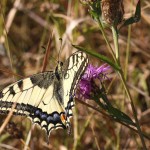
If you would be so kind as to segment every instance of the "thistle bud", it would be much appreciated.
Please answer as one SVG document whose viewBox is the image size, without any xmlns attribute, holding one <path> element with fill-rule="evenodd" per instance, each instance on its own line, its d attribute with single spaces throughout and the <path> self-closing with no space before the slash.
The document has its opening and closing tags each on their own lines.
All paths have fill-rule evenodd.
<svg viewBox="0 0 150 150">
<path fill-rule="evenodd" d="M 113 25 L 113 24 L 117 25 L 122 22 L 123 18 L 124 12 L 123 0 L 102 0 L 101 3 L 101 8 L 103 17 L 107 24 L 108 23 L 109 25 Z"/>
</svg>

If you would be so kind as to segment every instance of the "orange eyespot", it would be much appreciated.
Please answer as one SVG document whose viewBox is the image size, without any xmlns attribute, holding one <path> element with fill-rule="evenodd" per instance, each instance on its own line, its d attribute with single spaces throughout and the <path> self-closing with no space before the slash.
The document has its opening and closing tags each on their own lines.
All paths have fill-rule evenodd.
<svg viewBox="0 0 150 150">
<path fill-rule="evenodd" d="M 61 121 L 63 122 L 64 125 L 66 122 L 66 115 L 65 114 L 61 114 L 60 119 L 61 117 Z"/>
</svg>

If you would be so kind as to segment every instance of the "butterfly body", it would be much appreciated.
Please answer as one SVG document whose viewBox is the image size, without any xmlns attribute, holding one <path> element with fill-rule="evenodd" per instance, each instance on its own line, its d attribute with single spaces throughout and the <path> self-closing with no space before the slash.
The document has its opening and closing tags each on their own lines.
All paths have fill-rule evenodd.
<svg viewBox="0 0 150 150">
<path fill-rule="evenodd" d="M 86 54 L 81 52 L 76 52 L 69 57 L 65 62 L 66 63 L 59 62 L 54 71 L 49 71 L 41 73 L 36 74 L 22 80 L 20 80 L 12 84 L 1 90 L 0 95 L 0 113 L 8 114 L 11 109 L 13 104 L 16 103 L 16 106 L 14 110 L 14 115 L 24 115 L 30 118 L 34 124 L 38 124 L 41 128 L 46 130 L 47 134 L 50 135 L 50 133 L 53 129 L 62 128 L 66 129 L 67 127 L 70 131 L 70 118 L 72 115 L 72 108 L 74 105 L 73 99 L 75 94 L 75 90 L 81 76 L 84 72 L 88 63 L 88 59 Z"/>
</svg>

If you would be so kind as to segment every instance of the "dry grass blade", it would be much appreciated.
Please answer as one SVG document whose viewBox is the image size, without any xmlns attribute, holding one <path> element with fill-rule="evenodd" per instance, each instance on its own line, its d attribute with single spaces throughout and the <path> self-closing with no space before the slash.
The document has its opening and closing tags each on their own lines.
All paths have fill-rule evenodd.
<svg viewBox="0 0 150 150">
<path fill-rule="evenodd" d="M 0 71 L 8 73 L 10 75 L 12 75 L 20 78 L 24 78 L 24 76 L 19 75 L 13 72 L 3 68 L 0 68 Z"/>
<path fill-rule="evenodd" d="M 8 115 L 3 123 L 0 128 L 0 134 L 1 134 L 5 127 L 7 125 L 13 114 L 13 112 L 16 106 L 16 104 L 15 102 L 12 106 L 12 107 L 9 113 L 8 114 Z"/>
<path fill-rule="evenodd" d="M 8 34 L 10 28 L 12 24 L 14 19 L 17 12 L 17 7 L 20 7 L 21 1 L 22 0 L 15 0 L 14 5 L 14 6 L 10 11 L 7 18 L 6 25 L 6 30 Z"/>
<path fill-rule="evenodd" d="M 52 33 L 49 38 L 48 44 L 46 50 L 46 52 L 44 58 L 41 72 L 44 72 L 46 68 L 49 56 L 50 56 L 50 49 L 52 41 L 53 35 L 53 33 Z"/>
<path fill-rule="evenodd" d="M 87 120 L 82 128 L 82 129 L 74 145 L 73 150 L 79 149 L 78 148 L 78 146 L 81 140 L 81 139 L 83 136 L 88 125 L 89 125 L 92 118 L 95 112 L 92 112 L 90 116 L 88 116 Z"/>
<path fill-rule="evenodd" d="M 92 131 L 95 141 L 96 145 L 98 150 L 100 150 L 100 148 L 98 140 L 96 136 L 96 134 L 92 123 L 91 127 Z"/>
<path fill-rule="evenodd" d="M 22 150 L 30 150 L 29 145 L 31 139 L 32 131 L 34 127 L 34 125 L 32 125 L 31 128 L 28 133 L 26 141 L 24 145 L 24 149 Z"/>
<path fill-rule="evenodd" d="M 0 148 L 10 150 L 20 150 L 16 148 L 9 145 L 0 143 Z"/>
</svg>

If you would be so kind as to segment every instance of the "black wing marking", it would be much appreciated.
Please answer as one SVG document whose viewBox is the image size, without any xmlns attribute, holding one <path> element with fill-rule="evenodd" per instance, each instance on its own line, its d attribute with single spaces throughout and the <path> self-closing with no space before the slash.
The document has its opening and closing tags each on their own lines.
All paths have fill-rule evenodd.
<svg viewBox="0 0 150 150">
<path fill-rule="evenodd" d="M 74 105 L 73 97 L 74 97 L 76 86 L 78 83 L 81 76 L 84 72 L 88 64 L 88 57 L 85 53 L 78 51 L 76 53 L 72 54 L 69 58 L 65 63 L 64 68 L 64 87 L 65 91 L 64 92 L 65 106 L 66 114 L 68 118 L 72 116 L 72 108 Z M 68 121 L 69 123 L 69 118 Z"/>
<path fill-rule="evenodd" d="M 16 115 L 24 115 L 28 117 L 32 120 L 32 122 L 36 123 L 46 130 L 48 135 L 50 135 L 51 130 L 59 128 L 65 128 L 65 126 L 61 119 L 62 116 L 65 115 L 64 108 L 58 102 L 58 101 L 53 94 L 53 88 L 54 84 L 55 76 L 54 72 L 43 72 L 45 73 L 40 73 L 24 79 L 14 83 L 0 91 L 0 113 L 4 114 L 8 114 L 14 102 L 16 102 L 16 107 L 14 111 L 15 116 Z"/>
</svg>

